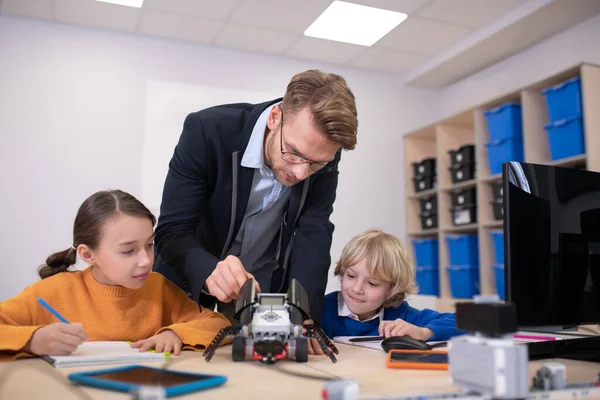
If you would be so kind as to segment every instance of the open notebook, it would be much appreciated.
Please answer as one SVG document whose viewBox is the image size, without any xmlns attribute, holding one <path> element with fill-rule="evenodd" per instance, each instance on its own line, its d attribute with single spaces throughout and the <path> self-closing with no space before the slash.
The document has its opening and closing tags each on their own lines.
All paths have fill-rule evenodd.
<svg viewBox="0 0 600 400">
<path fill-rule="evenodd" d="M 144 352 L 139 352 L 139 349 L 132 349 L 129 343 L 120 341 L 99 341 L 95 342 L 86 342 L 80 345 L 74 353 L 64 356 L 42 356 L 42 358 L 57 368 L 123 363 L 136 363 L 141 362 L 166 360 L 170 358 L 170 353 L 156 353 L 152 351 Z"/>
</svg>

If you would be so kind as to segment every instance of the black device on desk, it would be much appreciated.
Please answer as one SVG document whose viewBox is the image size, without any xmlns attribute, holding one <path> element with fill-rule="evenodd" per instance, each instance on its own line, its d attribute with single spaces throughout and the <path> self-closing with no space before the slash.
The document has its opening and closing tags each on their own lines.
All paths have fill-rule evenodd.
<svg viewBox="0 0 600 400">
<path fill-rule="evenodd" d="M 392 336 L 382 340 L 381 345 L 384 351 L 389 353 L 391 349 L 392 350 L 431 350 L 432 346 L 427 343 L 413 338 L 409 336 Z"/>
<path fill-rule="evenodd" d="M 431 345 L 423 341 L 407 336 L 391 336 L 387 338 L 380 336 L 369 336 L 365 337 L 358 337 L 350 339 L 350 342 L 370 342 L 381 341 L 381 345 L 383 350 L 388 353 L 392 350 L 432 350 L 434 347 L 445 346 L 447 342 L 441 342 Z"/>
<path fill-rule="evenodd" d="M 579 325 L 600 323 L 600 173 L 580 169 L 516 162 L 511 162 L 503 164 L 505 263 L 505 287 L 506 301 L 515 303 L 518 329 L 531 331 L 542 328 L 555 327 L 557 329 L 575 327 Z M 538 342 L 529 344 L 530 358 L 562 357 L 569 353 L 572 358 L 583 358 L 600 362 L 600 338 L 558 340 L 552 343 Z"/>
</svg>

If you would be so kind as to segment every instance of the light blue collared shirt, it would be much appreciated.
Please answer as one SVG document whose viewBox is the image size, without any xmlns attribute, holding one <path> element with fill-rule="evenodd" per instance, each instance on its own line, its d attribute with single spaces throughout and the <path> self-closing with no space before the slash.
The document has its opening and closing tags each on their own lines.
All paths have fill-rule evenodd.
<svg viewBox="0 0 600 400">
<path fill-rule="evenodd" d="M 278 242 L 282 217 L 287 207 L 290 192 L 290 188 L 284 186 L 277 181 L 272 170 L 264 164 L 264 140 L 268 117 L 274 105 L 264 110 L 258 119 L 254 127 L 248 144 L 241 161 L 242 167 L 254 169 L 254 175 L 249 199 L 240 229 L 228 253 L 239 257 L 246 270 L 254 275 L 264 292 L 269 292 L 271 278 L 273 270 L 277 268 Z"/>
</svg>

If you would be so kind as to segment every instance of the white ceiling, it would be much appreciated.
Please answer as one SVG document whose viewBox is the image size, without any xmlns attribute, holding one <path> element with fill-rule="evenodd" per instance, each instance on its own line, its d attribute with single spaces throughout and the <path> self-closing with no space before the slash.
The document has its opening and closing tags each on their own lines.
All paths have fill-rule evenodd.
<svg viewBox="0 0 600 400">
<path fill-rule="evenodd" d="M 131 8 L 89 0 L 1 0 L 0 12 L 13 15 L 57 21 L 62 23 L 136 33 L 243 50 L 345 65 L 364 69 L 389 72 L 403 76 L 418 75 L 419 68 L 449 49 L 469 39 L 486 27 L 526 3 L 540 3 L 561 2 L 566 0 L 345 0 L 355 3 L 407 13 L 409 18 L 371 47 L 360 46 L 307 37 L 302 33 L 328 6 L 333 0 L 145 0 L 142 9 Z M 437 79 L 429 79 L 425 86 L 438 86 L 450 83 L 438 76 L 444 69 L 436 65 Z M 469 74 L 469 63 L 463 62 L 466 66 L 459 75 Z M 510 49 L 502 48 L 502 56 L 510 55 Z M 457 79 L 454 65 L 452 79 Z M 477 68 L 486 63 L 480 59 Z M 426 71 L 431 75 L 431 67 Z M 419 79 L 413 79 L 418 85 Z"/>
</svg>

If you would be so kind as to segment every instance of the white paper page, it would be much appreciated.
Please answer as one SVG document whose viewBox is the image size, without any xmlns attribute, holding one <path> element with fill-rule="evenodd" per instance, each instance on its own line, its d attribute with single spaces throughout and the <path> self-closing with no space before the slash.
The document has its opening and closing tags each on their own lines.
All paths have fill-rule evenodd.
<svg viewBox="0 0 600 400">
<path fill-rule="evenodd" d="M 383 351 L 383 350 L 380 344 L 381 340 L 370 341 L 364 342 L 351 342 L 350 339 L 360 337 L 358 336 L 337 336 L 333 338 L 334 343 L 335 342 L 350 345 L 361 347 L 368 348 L 376 350 Z"/>
<path fill-rule="evenodd" d="M 86 342 L 79 346 L 77 350 L 70 355 L 62 356 L 45 356 L 44 359 L 52 364 L 57 368 L 74 366 L 95 365 L 119 363 L 127 363 L 149 361 L 165 360 L 167 357 L 164 353 L 146 352 L 139 352 L 139 349 L 132 349 L 129 343 L 120 341 L 112 342 L 100 341 L 98 342 Z"/>
</svg>

